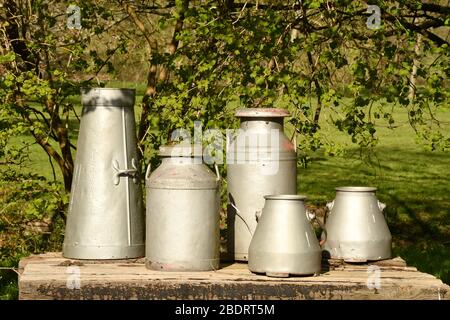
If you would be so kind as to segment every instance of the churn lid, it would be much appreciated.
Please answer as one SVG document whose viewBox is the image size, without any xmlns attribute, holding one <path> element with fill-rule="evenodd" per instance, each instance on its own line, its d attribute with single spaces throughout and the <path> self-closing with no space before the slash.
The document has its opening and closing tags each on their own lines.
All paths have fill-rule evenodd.
<svg viewBox="0 0 450 320">
<path fill-rule="evenodd" d="M 290 115 L 289 111 L 285 109 L 275 108 L 246 108 L 242 109 L 238 109 L 235 114 L 236 117 L 278 117 L 278 118 L 282 117 L 286 117 Z"/>
<path fill-rule="evenodd" d="M 202 161 L 202 149 L 201 145 L 179 144 L 177 145 L 167 145 L 160 148 L 158 155 L 166 159 L 158 168 L 146 176 L 146 187 L 156 189 L 190 190 L 203 189 L 217 189 L 219 184 L 218 178 Z"/>
<path fill-rule="evenodd" d="M 135 102 L 135 89 L 117 88 L 81 88 L 81 101 L 83 106 L 104 107 L 133 107 Z"/>
</svg>

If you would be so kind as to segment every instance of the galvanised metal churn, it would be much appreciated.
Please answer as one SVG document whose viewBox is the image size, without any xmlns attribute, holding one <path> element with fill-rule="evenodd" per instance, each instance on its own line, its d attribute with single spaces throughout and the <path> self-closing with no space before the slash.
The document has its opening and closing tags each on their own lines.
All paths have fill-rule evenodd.
<svg viewBox="0 0 450 320">
<path fill-rule="evenodd" d="M 219 268 L 219 248 L 220 244 L 219 215 L 219 185 L 220 177 L 213 174 L 211 170 L 202 162 L 202 155 L 201 146 L 192 147 L 188 145 L 176 145 L 160 147 L 159 156 L 163 158 L 161 164 L 152 174 L 149 165 L 146 175 L 147 207 L 146 268 L 164 271 L 200 271 L 215 270 Z M 198 153 L 194 152 L 199 149 Z"/>
<path fill-rule="evenodd" d="M 306 210 L 304 204 L 305 196 L 297 195 L 267 195 L 264 207 L 258 221 L 257 227 L 249 248 L 249 255 L 248 266 L 251 271 L 257 273 L 264 273 L 268 276 L 275 277 L 286 277 L 290 275 L 308 275 L 320 273 L 321 267 L 321 249 L 310 221 L 316 217 Z"/>
<path fill-rule="evenodd" d="M 326 233 L 326 241 L 323 249 L 330 254 L 331 258 L 342 259 L 348 262 L 366 262 L 366 261 L 387 259 L 391 258 L 391 242 L 392 238 L 383 211 L 386 205 L 377 200 L 375 192 L 378 189 L 374 187 L 356 187 L 339 187 L 335 189 L 337 192 L 334 201 L 327 204 L 328 212 L 325 225 Z"/>
<path fill-rule="evenodd" d="M 295 147 L 283 132 L 283 119 L 289 115 L 288 110 L 271 108 L 249 108 L 237 110 L 236 117 L 241 118 L 241 124 L 238 133 L 227 145 L 227 166 L 228 198 L 227 220 L 228 230 L 228 254 L 236 260 L 243 261 L 248 261 L 248 250 L 253 233 L 256 227 L 255 213 L 261 211 L 264 205 L 264 196 L 271 194 L 296 194 L 297 189 L 296 158 L 296 152 Z"/>
<path fill-rule="evenodd" d="M 63 257 L 78 259 L 117 259 L 132 258 L 144 256 L 144 216 L 141 185 L 138 175 L 138 161 L 134 113 L 135 91 L 131 89 L 99 88 L 91 88 L 81 90 L 83 110 L 80 125 L 72 187 L 63 248 Z"/>
</svg>

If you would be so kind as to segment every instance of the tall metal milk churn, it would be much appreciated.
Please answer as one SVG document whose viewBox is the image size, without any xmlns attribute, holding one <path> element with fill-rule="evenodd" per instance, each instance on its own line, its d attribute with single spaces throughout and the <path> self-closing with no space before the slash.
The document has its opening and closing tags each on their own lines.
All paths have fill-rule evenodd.
<svg viewBox="0 0 450 320">
<path fill-rule="evenodd" d="M 326 231 L 326 241 L 323 249 L 328 252 L 332 258 L 341 259 L 350 262 L 365 262 L 369 260 L 376 260 L 387 259 L 391 257 L 391 243 L 392 237 L 385 219 L 383 212 L 385 205 L 377 200 L 375 193 L 376 187 L 338 187 L 335 200 L 327 204 L 329 211 L 326 221 L 325 227 Z"/>
<path fill-rule="evenodd" d="M 82 89 L 82 100 L 83 108 L 78 139 L 73 181 L 63 249 L 63 257 L 78 259 L 117 259 L 132 258 L 144 256 L 144 216 L 142 198 L 142 192 L 138 175 L 138 161 L 134 112 L 135 92 L 131 89 L 94 88 L 90 89 Z"/>
<path fill-rule="evenodd" d="M 267 108 L 249 108 L 237 110 L 236 116 L 241 118 L 241 125 L 237 135 L 228 143 L 227 158 L 228 202 L 227 214 L 228 218 L 228 252 L 235 260 L 248 261 L 248 251 L 251 239 L 257 224 L 255 213 L 260 212 L 264 205 L 264 196 L 272 194 L 296 194 L 296 154 L 295 147 L 283 132 L 283 123 L 284 117 L 289 116 L 289 112 L 283 109 Z"/>
<path fill-rule="evenodd" d="M 146 175 L 147 209 L 146 223 L 147 227 L 146 248 L 146 267 L 153 270 L 172 271 L 205 271 L 219 269 L 219 251 L 220 241 L 219 218 L 219 175 L 214 175 L 210 169 L 202 162 L 202 153 L 201 146 L 194 148 L 189 145 L 161 146 L 159 154 L 162 159 L 162 163 L 155 171 L 150 174 L 152 168 L 148 167 Z M 198 154 L 193 152 L 199 150 Z"/>
<path fill-rule="evenodd" d="M 278 277 L 286 277 L 290 275 L 307 275 L 320 273 L 321 267 L 321 249 L 310 221 L 316 216 L 306 210 L 304 204 L 305 196 L 297 195 L 267 195 L 265 204 L 249 248 L 249 268 L 252 272 L 259 273 L 266 273 L 267 276 Z"/>
</svg>

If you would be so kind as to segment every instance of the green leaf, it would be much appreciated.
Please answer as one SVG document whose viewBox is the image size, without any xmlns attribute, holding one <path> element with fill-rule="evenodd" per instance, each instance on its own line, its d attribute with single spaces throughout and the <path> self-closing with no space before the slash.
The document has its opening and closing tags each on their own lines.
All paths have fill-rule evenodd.
<svg viewBox="0 0 450 320">
<path fill-rule="evenodd" d="M 10 62 L 15 61 L 15 59 L 16 57 L 14 52 L 8 52 L 8 53 L 4 55 L 0 55 L 0 63 L 6 63 Z"/>
</svg>

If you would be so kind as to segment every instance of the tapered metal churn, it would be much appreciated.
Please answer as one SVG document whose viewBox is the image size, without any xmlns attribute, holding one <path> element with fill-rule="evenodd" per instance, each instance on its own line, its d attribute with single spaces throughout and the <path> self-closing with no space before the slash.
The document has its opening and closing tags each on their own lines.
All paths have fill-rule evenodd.
<svg viewBox="0 0 450 320">
<path fill-rule="evenodd" d="M 142 200 L 142 192 L 138 172 L 138 162 L 134 112 L 135 92 L 131 89 L 93 88 L 82 90 L 82 100 L 83 110 L 80 125 L 71 195 L 63 248 L 63 257 L 78 259 L 117 259 L 132 258 L 144 256 L 144 216 Z"/>
<path fill-rule="evenodd" d="M 310 275 L 320 273 L 321 267 L 321 249 L 310 221 L 316 217 L 306 210 L 304 204 L 305 196 L 297 195 L 267 195 L 264 207 L 261 214 L 258 214 L 258 224 L 249 248 L 249 257 L 248 266 L 251 271 L 257 273 L 266 273 L 267 276 L 280 277 L 286 277 L 290 275 Z"/>
</svg>

